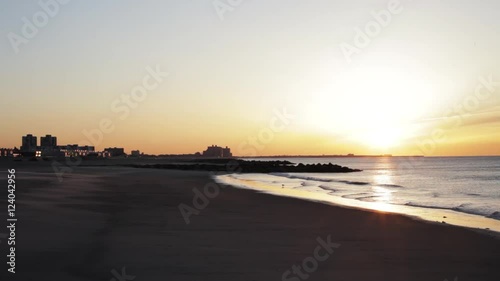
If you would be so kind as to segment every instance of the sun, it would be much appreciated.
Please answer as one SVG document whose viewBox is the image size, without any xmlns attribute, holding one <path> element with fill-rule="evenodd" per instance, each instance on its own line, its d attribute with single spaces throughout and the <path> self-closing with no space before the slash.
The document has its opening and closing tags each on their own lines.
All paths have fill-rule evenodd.
<svg viewBox="0 0 500 281">
<path fill-rule="evenodd" d="M 324 133 L 329 133 L 333 136 L 347 139 L 378 150 L 391 148 L 402 145 L 404 141 L 412 138 L 419 126 L 415 121 L 426 114 L 435 101 L 435 90 L 432 81 L 428 80 L 428 77 L 420 72 L 418 67 L 410 64 L 397 64 L 398 60 L 389 60 L 396 63 L 389 65 L 383 61 L 353 67 L 339 74 L 331 84 L 320 92 L 316 92 L 312 97 L 306 115 L 309 121 L 309 125 Z"/>
<path fill-rule="evenodd" d="M 358 139 L 367 144 L 373 148 L 383 149 L 387 149 L 392 148 L 401 144 L 404 139 L 404 134 L 400 128 L 392 127 L 394 128 L 379 128 L 365 133 L 358 137 Z"/>
</svg>

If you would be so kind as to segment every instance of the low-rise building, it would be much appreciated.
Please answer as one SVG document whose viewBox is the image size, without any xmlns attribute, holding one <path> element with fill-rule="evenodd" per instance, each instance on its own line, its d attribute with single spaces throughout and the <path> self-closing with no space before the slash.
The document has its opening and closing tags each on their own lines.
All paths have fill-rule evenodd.
<svg viewBox="0 0 500 281">
<path fill-rule="evenodd" d="M 66 157 L 78 157 L 87 156 L 90 154 L 95 152 L 95 147 L 86 145 L 87 146 L 80 146 L 77 144 L 73 144 L 69 145 L 59 146 L 56 147 L 59 152 Z"/>
<path fill-rule="evenodd" d="M 207 150 L 203 151 L 202 155 L 203 157 L 224 158 L 232 157 L 232 153 L 230 152 L 230 148 L 229 148 L 226 146 L 225 148 L 214 145 L 207 147 Z"/>
<path fill-rule="evenodd" d="M 112 148 L 105 148 L 104 151 L 109 153 L 111 157 L 115 157 L 124 156 L 126 155 L 124 149 L 125 148 L 120 148 L 114 147 Z"/>
<path fill-rule="evenodd" d="M 13 149 L 5 148 L 0 148 L 0 157 L 6 158 L 7 157 L 14 157 L 14 151 Z"/>
</svg>

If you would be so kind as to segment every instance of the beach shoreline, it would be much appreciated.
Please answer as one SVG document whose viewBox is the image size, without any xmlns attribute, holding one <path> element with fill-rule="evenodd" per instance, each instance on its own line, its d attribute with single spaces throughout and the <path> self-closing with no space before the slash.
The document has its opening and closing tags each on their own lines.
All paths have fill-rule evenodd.
<svg viewBox="0 0 500 281">
<path fill-rule="evenodd" d="M 220 185 L 219 195 L 208 198 L 208 204 L 199 210 L 193 203 L 196 189 L 202 192 L 205 186 L 214 184 L 209 173 L 205 172 L 107 167 L 76 167 L 59 182 L 49 166 L 20 165 L 16 167 L 18 178 L 18 211 L 20 218 L 17 250 L 19 265 L 18 272 L 10 280 L 31 280 L 35 278 L 45 280 L 111 280 L 114 273 L 126 268 L 127 274 L 136 276 L 138 280 L 294 280 L 293 265 L 301 266 L 304 260 L 312 256 L 320 241 L 330 240 L 338 245 L 326 260 L 319 262 L 315 270 L 308 273 L 308 280 L 452 280 L 456 277 L 460 280 L 499 280 L 500 241 L 486 233 L 460 227 L 433 223 L 401 215 L 334 206 Z M 182 203 L 198 210 L 187 225 L 179 208 Z M 6 244 L 2 243 L 2 263 L 6 260 L 4 253 Z M 7 208 L 4 201 L 0 207 Z"/>
<path fill-rule="evenodd" d="M 235 178 L 230 174 L 218 175 L 213 179 L 220 184 L 227 184 L 238 188 L 256 191 L 276 196 L 281 196 L 300 199 L 338 207 L 348 208 L 362 210 L 370 212 L 380 212 L 405 216 L 426 222 L 440 224 L 447 224 L 466 228 L 500 238 L 500 221 L 492 218 L 488 218 L 477 214 L 473 214 L 442 208 L 429 208 L 383 203 L 365 202 L 354 199 L 350 199 L 302 190 L 297 190 L 292 186 L 283 187 L 278 183 L 264 183 L 246 179 Z"/>
</svg>

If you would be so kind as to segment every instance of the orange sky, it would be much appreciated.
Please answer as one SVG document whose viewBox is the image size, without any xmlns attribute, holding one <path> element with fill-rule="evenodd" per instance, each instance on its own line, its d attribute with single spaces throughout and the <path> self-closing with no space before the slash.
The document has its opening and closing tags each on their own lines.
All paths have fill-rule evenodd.
<svg viewBox="0 0 500 281">
<path fill-rule="evenodd" d="M 23 16 L 28 18 L 41 9 L 37 3 L 2 2 L 0 12 L 1 31 L 7 39 L 0 42 L 0 90 L 2 98 L 0 147 L 20 147 L 22 135 L 30 133 L 39 137 L 46 134 L 56 135 L 60 144 L 94 144 L 99 150 L 112 146 L 125 147 L 126 151 L 138 149 L 146 153 L 194 153 L 214 144 L 231 147 L 235 155 L 312 154 L 372 154 L 391 153 L 395 155 L 500 155 L 500 86 L 499 49 L 500 19 L 496 12 L 500 7 L 497 1 L 465 1 L 455 5 L 432 1 L 401 1 L 398 9 L 391 11 L 387 1 L 278 1 L 270 3 L 248 2 L 220 16 L 211 4 L 166 1 L 156 4 L 89 1 L 74 2 L 61 7 L 60 11 L 26 43 L 16 45 L 11 42 L 12 34 L 23 36 Z M 367 36 L 366 28 L 377 23 L 379 28 Z M 382 23 L 376 19 L 388 15 Z"/>
</svg>

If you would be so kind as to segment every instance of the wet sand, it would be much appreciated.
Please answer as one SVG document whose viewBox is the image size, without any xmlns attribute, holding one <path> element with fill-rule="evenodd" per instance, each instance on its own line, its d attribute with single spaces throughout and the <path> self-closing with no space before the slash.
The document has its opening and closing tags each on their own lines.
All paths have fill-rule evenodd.
<svg viewBox="0 0 500 281">
<path fill-rule="evenodd" d="M 179 209 L 180 203 L 193 207 L 193 188 L 203 189 L 206 184 L 213 182 L 207 172 L 101 167 L 79 167 L 64 175 L 63 181 L 59 182 L 49 165 L 22 163 L 17 169 L 17 184 L 16 275 L 8 274 L 6 265 L 7 245 L 3 238 L 0 247 L 0 261 L 4 264 L 0 280 L 120 280 L 112 274 L 126 273 L 126 280 L 168 280 L 304 280 L 307 274 L 307 280 L 454 280 L 500 280 L 500 240 L 468 229 L 419 221 L 400 215 L 364 211 L 332 206 L 290 198 L 279 197 L 230 187 L 221 188 L 219 195 L 209 201 L 208 206 L 191 217 L 187 225 Z M 339 247 L 325 249 L 320 241 L 329 239 Z M 301 267 L 301 274 L 293 273 L 293 265 Z M 1 192 L 2 198 L 7 198 L 6 183 Z M 6 210 L 6 200 L 1 199 L 0 208 Z M 317 248 L 322 260 L 313 257 Z M 6 224 L 6 212 L 2 212 L 1 220 Z M 309 268 L 309 273 L 303 267 L 304 260 Z"/>
</svg>

